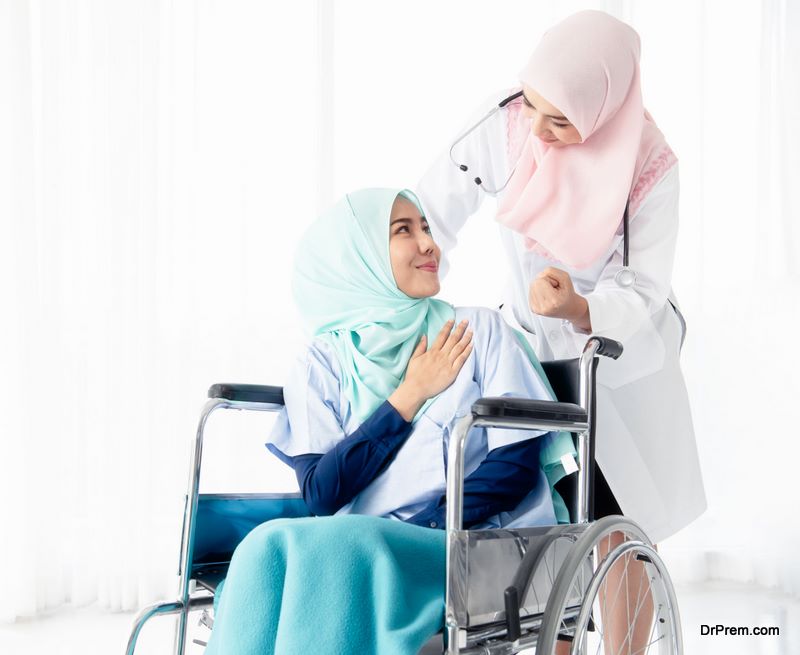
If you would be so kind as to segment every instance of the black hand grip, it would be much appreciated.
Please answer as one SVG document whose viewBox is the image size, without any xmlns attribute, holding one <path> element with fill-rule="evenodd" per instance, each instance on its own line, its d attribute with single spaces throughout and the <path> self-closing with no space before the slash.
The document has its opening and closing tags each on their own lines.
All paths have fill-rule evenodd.
<svg viewBox="0 0 800 655">
<path fill-rule="evenodd" d="M 511 641 L 515 641 L 520 638 L 521 628 L 519 612 L 519 604 L 518 591 L 516 587 L 512 585 L 504 591 L 504 599 L 506 616 L 507 632 L 507 638 Z"/>
<path fill-rule="evenodd" d="M 598 343 L 599 347 L 596 354 L 610 357 L 616 360 L 623 354 L 623 346 L 619 342 L 609 338 L 596 336 L 592 336 L 590 340 Z"/>
<path fill-rule="evenodd" d="M 236 384 L 222 383 L 213 385 L 209 388 L 208 395 L 209 398 L 221 398 L 233 401 L 256 403 L 275 404 L 284 405 L 283 391 L 282 387 L 261 385 L 245 384 Z"/>
</svg>

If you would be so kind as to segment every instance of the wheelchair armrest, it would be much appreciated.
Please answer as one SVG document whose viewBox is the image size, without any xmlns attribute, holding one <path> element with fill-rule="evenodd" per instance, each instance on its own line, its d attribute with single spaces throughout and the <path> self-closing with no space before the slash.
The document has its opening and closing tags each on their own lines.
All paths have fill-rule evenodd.
<svg viewBox="0 0 800 655">
<path fill-rule="evenodd" d="M 587 343 L 594 341 L 598 343 L 597 355 L 604 355 L 616 360 L 623 354 L 623 347 L 621 343 L 615 340 L 606 337 L 592 336 Z"/>
<path fill-rule="evenodd" d="M 472 415 L 477 418 L 511 418 L 534 421 L 554 421 L 587 422 L 587 412 L 577 404 L 506 397 L 488 397 L 477 400 L 472 406 Z"/>
<path fill-rule="evenodd" d="M 208 394 L 208 398 L 222 398 L 227 400 L 254 403 L 277 404 L 284 405 L 283 391 L 283 387 L 261 385 L 220 383 L 212 385 L 209 389 Z"/>
</svg>

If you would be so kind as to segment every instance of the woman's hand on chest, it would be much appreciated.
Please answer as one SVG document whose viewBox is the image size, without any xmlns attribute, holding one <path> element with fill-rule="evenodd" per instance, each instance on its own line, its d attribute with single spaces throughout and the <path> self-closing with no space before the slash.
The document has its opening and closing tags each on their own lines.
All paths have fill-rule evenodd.
<svg viewBox="0 0 800 655">
<path fill-rule="evenodd" d="M 427 339 L 423 335 L 409 361 L 404 380 L 388 400 L 406 420 L 410 421 L 425 402 L 448 388 L 455 380 L 472 350 L 472 332 L 467 329 L 468 325 L 466 319 L 453 329 L 454 320 L 446 323 L 431 346 L 427 349 Z"/>
</svg>

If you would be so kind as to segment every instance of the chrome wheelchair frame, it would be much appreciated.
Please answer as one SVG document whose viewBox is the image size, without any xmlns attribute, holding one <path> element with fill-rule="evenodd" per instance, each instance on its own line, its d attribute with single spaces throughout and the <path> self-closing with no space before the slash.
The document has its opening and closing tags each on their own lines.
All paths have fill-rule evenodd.
<svg viewBox="0 0 800 655">
<path fill-rule="evenodd" d="M 682 655 L 683 647 L 676 597 L 662 560 L 642 530 L 629 519 L 613 515 L 592 523 L 595 405 L 595 374 L 599 356 L 620 357 L 622 345 L 607 338 L 590 337 L 579 359 L 542 363 L 559 400 L 545 401 L 503 397 L 479 399 L 457 424 L 449 442 L 446 487 L 446 590 L 444 631 L 420 652 L 451 655 L 510 654 L 535 646 L 537 655 L 553 655 L 557 642 L 569 642 L 572 655 L 584 655 L 598 619 L 596 606 L 601 588 L 616 563 L 634 558 L 645 569 L 655 609 L 654 628 L 662 624 L 654 641 L 660 655 Z M 483 427 L 570 432 L 577 436 L 578 464 L 571 524 L 513 530 L 463 530 L 464 453 L 467 437 L 473 427 Z M 134 620 L 125 655 L 133 655 L 142 626 L 155 615 L 179 614 L 173 653 L 185 655 L 189 611 L 211 607 L 214 596 L 193 593 L 193 580 L 213 592 L 214 585 L 202 580 L 203 572 L 194 560 L 204 431 L 209 416 L 219 408 L 278 412 L 284 404 L 280 386 L 213 384 L 197 428 L 186 500 L 179 567 L 179 598 L 145 607 Z M 469 576 L 482 569 L 491 571 L 491 580 L 484 576 L 471 583 Z M 607 554 L 600 558 L 599 543 L 608 540 Z M 611 535 L 622 535 L 621 543 L 611 545 Z M 294 493 L 281 498 L 300 497 Z"/>
</svg>

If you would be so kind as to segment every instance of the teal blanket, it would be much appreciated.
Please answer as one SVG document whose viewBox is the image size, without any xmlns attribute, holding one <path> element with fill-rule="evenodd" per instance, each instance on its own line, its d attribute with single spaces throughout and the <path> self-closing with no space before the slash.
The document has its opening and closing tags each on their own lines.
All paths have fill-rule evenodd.
<svg viewBox="0 0 800 655">
<path fill-rule="evenodd" d="M 358 515 L 272 520 L 253 529 L 235 550 L 223 591 L 219 589 L 213 629 L 206 655 L 289 655 L 315 653 L 330 655 L 416 655 L 423 644 L 443 626 L 445 577 L 445 533 L 388 519 Z"/>
</svg>

